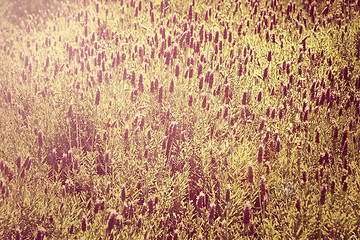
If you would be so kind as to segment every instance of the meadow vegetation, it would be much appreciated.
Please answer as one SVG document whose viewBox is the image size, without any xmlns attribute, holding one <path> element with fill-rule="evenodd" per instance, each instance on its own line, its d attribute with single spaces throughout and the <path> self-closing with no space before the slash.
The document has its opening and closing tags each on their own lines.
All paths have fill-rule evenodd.
<svg viewBox="0 0 360 240">
<path fill-rule="evenodd" d="M 0 1 L 0 164 L 0 235 L 4 239 L 337 239 L 358 239 L 360 235 L 360 171 L 359 167 L 360 131 L 359 119 L 360 115 L 360 35 L 359 0 L 302 1 L 256 0 L 236 1 L 124 0 Z"/>
</svg>

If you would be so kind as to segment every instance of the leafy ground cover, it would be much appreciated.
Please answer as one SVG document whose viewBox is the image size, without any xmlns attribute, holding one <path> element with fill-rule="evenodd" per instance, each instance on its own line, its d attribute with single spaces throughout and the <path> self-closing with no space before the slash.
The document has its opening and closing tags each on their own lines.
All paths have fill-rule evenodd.
<svg viewBox="0 0 360 240">
<path fill-rule="evenodd" d="M 360 114 L 360 38 L 359 19 L 360 1 L 347 0 L 315 1 L 205 1 L 91 0 L 41 1 L 2 1 L 0 39 L 0 235 L 5 239 L 273 239 L 356 239 L 360 237 L 360 183 L 359 160 L 360 138 L 359 118 Z"/>
</svg>

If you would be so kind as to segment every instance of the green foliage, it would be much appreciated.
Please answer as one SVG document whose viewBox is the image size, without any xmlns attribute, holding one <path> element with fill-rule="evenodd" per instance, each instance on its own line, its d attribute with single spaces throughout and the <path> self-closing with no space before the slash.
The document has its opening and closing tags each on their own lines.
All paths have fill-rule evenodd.
<svg viewBox="0 0 360 240">
<path fill-rule="evenodd" d="M 70 1 L 0 1 L 0 52 L 0 236 L 8 239 L 217 239 L 354 239 L 359 236 L 359 158 L 360 140 L 359 117 L 360 111 L 359 48 L 359 1 L 283 1 L 120 1 Z"/>
</svg>

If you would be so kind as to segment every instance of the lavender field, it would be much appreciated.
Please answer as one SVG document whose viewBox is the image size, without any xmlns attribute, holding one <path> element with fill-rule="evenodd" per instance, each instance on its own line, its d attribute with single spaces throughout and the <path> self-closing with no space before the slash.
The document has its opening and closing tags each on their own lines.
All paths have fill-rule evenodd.
<svg viewBox="0 0 360 240">
<path fill-rule="evenodd" d="M 319 239 L 360 239 L 360 0 L 301 1 L 261 0 L 61 0 L 0 0 L 0 239 Z"/>
</svg>

